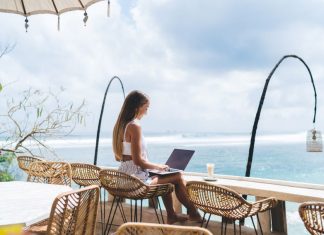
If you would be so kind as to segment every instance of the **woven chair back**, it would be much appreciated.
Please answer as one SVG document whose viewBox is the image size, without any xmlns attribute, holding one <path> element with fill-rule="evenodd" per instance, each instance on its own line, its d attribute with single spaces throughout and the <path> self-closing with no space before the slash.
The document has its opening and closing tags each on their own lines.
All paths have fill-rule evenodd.
<svg viewBox="0 0 324 235">
<path fill-rule="evenodd" d="M 44 161 L 43 159 L 35 157 L 29 156 L 18 156 L 17 159 L 18 165 L 20 169 L 24 171 L 24 172 L 28 174 L 29 172 L 31 162 L 32 163 L 36 161 Z"/>
<path fill-rule="evenodd" d="M 116 170 L 108 169 L 110 170 L 101 170 L 99 175 L 102 187 L 103 187 L 112 195 L 126 198 L 135 199 L 143 199 L 155 197 L 160 196 L 173 191 L 173 187 L 172 184 L 167 184 L 147 185 L 143 183 L 140 179 Z"/>
<path fill-rule="evenodd" d="M 306 203 L 302 203 L 299 207 L 299 213 L 302 220 L 303 221 L 306 228 L 310 233 L 311 234 L 316 235 L 320 235 L 324 234 L 324 203 L 320 202 L 304 202 Z"/>
<path fill-rule="evenodd" d="M 31 163 L 27 181 L 34 182 L 43 183 L 54 184 L 58 184 L 71 186 L 71 167 L 69 163 L 63 162 L 57 162 L 39 161 L 38 161 Z"/>
<path fill-rule="evenodd" d="M 94 165 L 82 163 L 71 163 L 72 175 L 72 180 L 77 184 L 81 186 L 83 186 L 96 185 L 101 186 L 100 180 L 99 177 L 99 173 L 101 169 L 100 167 Z"/>
<path fill-rule="evenodd" d="M 195 226 L 190 226 L 168 225 L 164 224 L 142 223 L 125 223 L 119 227 L 115 234 L 118 235 L 146 235 L 150 234 L 159 235 L 166 235 L 164 234 L 173 235 L 211 235 L 213 234 L 206 229 Z"/>
<path fill-rule="evenodd" d="M 95 186 L 89 186 L 81 189 L 68 192 L 64 193 L 60 195 L 54 200 L 49 220 L 46 234 L 51 235 L 91 235 L 95 234 L 95 227 L 96 223 L 97 211 L 99 199 L 99 187 L 94 185 Z"/>
<path fill-rule="evenodd" d="M 146 193 L 147 189 L 147 185 L 145 185 L 142 181 L 137 178 L 124 173 L 120 172 L 116 170 L 104 170 L 100 171 L 100 180 L 103 187 L 106 188 L 109 193 L 115 196 L 134 198 L 139 198 Z"/>
<path fill-rule="evenodd" d="M 251 204 L 244 200 L 241 195 L 232 190 L 222 186 L 209 184 L 205 182 L 196 182 L 192 181 L 187 183 L 187 190 L 191 201 L 200 209 L 204 212 L 226 217 L 232 219 L 238 219 L 244 217 L 248 214 L 251 209 Z"/>
</svg>

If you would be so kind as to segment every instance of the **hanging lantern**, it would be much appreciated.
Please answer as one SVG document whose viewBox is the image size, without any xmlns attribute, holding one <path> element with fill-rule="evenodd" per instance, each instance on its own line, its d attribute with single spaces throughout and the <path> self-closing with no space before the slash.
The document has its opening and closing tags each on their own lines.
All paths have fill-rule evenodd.
<svg viewBox="0 0 324 235">
<path fill-rule="evenodd" d="M 322 139 L 321 132 L 316 130 L 315 131 L 315 128 L 310 130 L 307 133 L 306 148 L 307 152 L 322 152 Z"/>
</svg>

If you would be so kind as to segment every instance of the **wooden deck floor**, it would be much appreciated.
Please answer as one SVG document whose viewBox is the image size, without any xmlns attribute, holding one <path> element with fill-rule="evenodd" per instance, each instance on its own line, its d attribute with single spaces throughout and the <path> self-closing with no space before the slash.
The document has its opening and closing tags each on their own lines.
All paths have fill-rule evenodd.
<svg viewBox="0 0 324 235">
<path fill-rule="evenodd" d="M 155 213 L 153 208 L 143 207 L 143 222 L 152 223 L 158 223 Z M 212 233 L 216 235 L 221 234 L 221 223 L 218 221 L 210 221 L 208 228 Z M 113 234 L 112 233 L 117 230 L 118 226 L 123 223 L 119 210 L 117 210 L 114 220 L 112 228 L 109 234 Z M 255 233 L 253 227 L 242 226 L 242 235 L 254 235 Z M 97 235 L 102 235 L 102 225 L 100 217 L 101 217 L 99 212 L 98 214 L 97 225 Z M 124 202 L 123 207 L 128 221 L 129 219 L 130 221 L 130 205 Z M 184 223 L 176 223 L 177 225 L 190 226 L 200 226 L 200 224 L 195 222 L 188 221 Z M 234 234 L 233 224 L 229 224 L 228 226 L 227 224 L 227 235 L 231 235 Z M 106 204 L 106 219 L 107 219 L 110 207 L 110 203 L 108 203 L 108 207 Z M 268 234 L 269 235 L 283 235 L 279 233 L 264 233 L 264 235 Z M 237 224 L 236 229 L 237 234 L 239 234 L 238 230 L 239 226 Z M 165 221 L 166 219 L 166 215 L 163 210 L 164 216 Z"/>
</svg>

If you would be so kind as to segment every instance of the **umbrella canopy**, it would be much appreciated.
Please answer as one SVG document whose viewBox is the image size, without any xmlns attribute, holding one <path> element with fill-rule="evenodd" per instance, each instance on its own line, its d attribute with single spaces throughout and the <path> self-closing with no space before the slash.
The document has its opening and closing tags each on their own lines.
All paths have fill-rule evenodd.
<svg viewBox="0 0 324 235">
<path fill-rule="evenodd" d="M 65 12 L 76 10 L 85 10 L 83 22 L 84 21 L 85 24 L 88 18 L 86 10 L 89 6 L 95 3 L 104 0 L 0 0 L 0 12 L 20 14 L 26 17 L 25 24 L 26 31 L 28 27 L 28 21 L 27 17 L 31 15 L 38 14 L 52 14 L 59 15 Z M 109 9 L 110 1 L 108 0 L 108 16 L 109 14 Z M 59 20 L 58 25 L 59 27 Z"/>
</svg>

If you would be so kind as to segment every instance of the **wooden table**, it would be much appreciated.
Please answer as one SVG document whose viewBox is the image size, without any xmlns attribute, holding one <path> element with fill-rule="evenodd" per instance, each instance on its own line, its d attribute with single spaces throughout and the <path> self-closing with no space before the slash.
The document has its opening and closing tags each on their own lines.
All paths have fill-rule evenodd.
<svg viewBox="0 0 324 235">
<path fill-rule="evenodd" d="M 262 227 L 267 233 L 272 231 L 287 234 L 286 210 L 285 205 L 285 201 L 300 203 L 308 201 L 317 201 L 324 202 L 324 185 L 304 183 L 300 183 L 287 181 L 266 179 L 234 176 L 216 175 L 217 181 L 209 182 L 212 184 L 219 184 L 233 189 L 239 193 L 242 194 L 255 196 L 257 200 L 268 197 L 275 197 L 279 202 L 277 208 L 272 209 L 271 218 L 269 211 L 262 214 Z M 188 181 L 202 181 L 206 174 L 190 172 L 184 172 L 184 178 Z M 272 229 L 270 228 L 272 223 Z"/>
<path fill-rule="evenodd" d="M 72 188 L 68 186 L 60 185 L 46 184 L 29 182 L 15 181 L 9 182 L 0 182 L 0 226 L 4 225 L 19 224 L 23 224 L 25 227 L 33 223 L 49 217 L 52 205 L 53 202 L 57 195 L 64 192 L 72 190 Z"/>
</svg>

